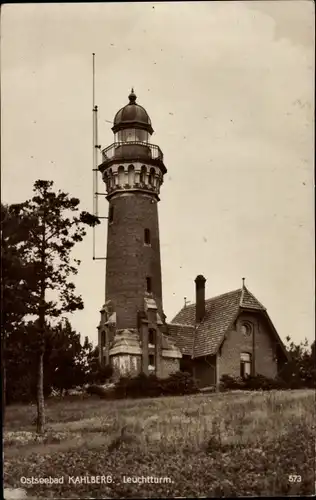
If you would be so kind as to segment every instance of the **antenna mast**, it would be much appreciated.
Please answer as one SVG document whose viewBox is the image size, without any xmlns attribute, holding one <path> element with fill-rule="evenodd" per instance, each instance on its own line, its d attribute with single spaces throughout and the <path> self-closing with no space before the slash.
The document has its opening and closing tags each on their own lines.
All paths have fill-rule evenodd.
<svg viewBox="0 0 316 500">
<path fill-rule="evenodd" d="M 98 108 L 95 102 L 95 53 L 92 53 L 93 62 L 92 60 L 93 83 L 92 95 L 93 105 L 92 111 L 93 127 L 93 215 L 98 217 L 98 150 L 101 148 L 98 144 Z M 95 260 L 95 228 L 93 225 L 93 260 Z"/>
<path fill-rule="evenodd" d="M 100 219 L 106 219 L 109 217 L 99 217 L 98 212 L 98 196 L 103 194 L 98 192 L 98 151 L 102 148 L 98 143 L 98 107 L 95 103 L 95 53 L 92 53 L 92 111 L 93 133 L 93 167 L 92 171 L 93 175 L 93 215 Z M 95 249 L 96 245 L 95 238 L 95 226 L 93 226 L 93 260 L 106 260 L 106 257 L 95 257 Z"/>
</svg>

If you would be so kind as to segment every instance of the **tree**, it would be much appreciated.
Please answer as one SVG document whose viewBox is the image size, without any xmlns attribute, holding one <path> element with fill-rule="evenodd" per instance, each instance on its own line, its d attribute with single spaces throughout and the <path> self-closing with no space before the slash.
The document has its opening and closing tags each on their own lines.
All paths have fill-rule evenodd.
<svg viewBox="0 0 316 500">
<path fill-rule="evenodd" d="M 44 396 L 48 396 L 53 388 L 61 393 L 75 387 L 80 386 L 90 381 L 88 355 L 94 349 L 87 339 L 81 344 L 80 335 L 72 328 L 68 319 L 64 318 L 55 325 L 51 325 L 47 322 L 43 372 L 44 384 L 43 388 Z M 19 402 L 30 402 L 36 400 L 36 372 L 34 368 L 37 354 L 36 347 L 37 328 L 34 322 L 29 322 L 9 336 L 6 355 L 7 361 L 8 385 L 8 403 Z"/>
<path fill-rule="evenodd" d="M 82 297 L 75 294 L 75 286 L 70 277 L 77 274 L 80 260 L 70 258 L 71 251 L 77 242 L 81 242 L 86 234 L 85 225 L 94 225 L 100 222 L 97 218 L 85 212 L 78 214 L 79 206 L 79 200 L 59 190 L 56 194 L 52 189 L 53 185 L 52 181 L 39 180 L 34 183 L 34 195 L 29 201 L 11 206 L 27 234 L 27 238 L 21 242 L 20 250 L 25 257 L 31 272 L 29 279 L 33 293 L 33 300 L 29 312 L 36 315 L 36 347 L 38 372 L 37 377 L 37 433 L 43 433 L 45 424 L 45 412 L 43 388 L 43 361 L 46 345 L 49 340 L 49 329 L 47 323 L 47 318 L 55 318 L 64 313 L 70 313 L 83 308 Z"/>
<path fill-rule="evenodd" d="M 45 354 L 47 363 L 47 374 L 44 372 L 49 382 L 50 388 L 54 388 L 62 392 L 84 384 L 86 379 L 87 365 L 85 361 L 85 355 L 84 348 L 81 344 L 80 335 L 73 330 L 68 319 L 65 319 L 56 326 L 51 328 L 50 334 L 47 341 Z"/>
<path fill-rule="evenodd" d="M 291 359 L 286 363 L 281 372 L 280 375 L 292 388 L 307 387 L 315 387 L 316 385 L 315 349 L 315 340 L 310 347 L 307 339 L 303 342 L 296 344 L 292 341 L 289 335 L 286 339 L 288 344 L 287 349 Z"/>
<path fill-rule="evenodd" d="M 85 368 L 85 382 L 92 384 L 103 384 L 111 378 L 113 374 L 113 369 L 111 365 L 100 366 L 99 357 L 99 346 L 93 347 L 91 341 L 90 343 L 87 336 L 85 339 L 82 349 L 82 354 L 81 354 Z"/>
<path fill-rule="evenodd" d="M 6 395 L 6 345 L 9 337 L 17 331 L 21 326 L 24 317 L 30 309 L 32 301 L 33 295 L 28 278 L 30 273 L 30 267 L 26 261 L 21 246 L 23 242 L 27 237 L 28 231 L 26 226 L 17 215 L 15 208 L 7 205 L 1 204 L 1 302 L 2 306 L 1 317 L 1 354 L 2 402 L 3 422 L 5 419 Z"/>
</svg>

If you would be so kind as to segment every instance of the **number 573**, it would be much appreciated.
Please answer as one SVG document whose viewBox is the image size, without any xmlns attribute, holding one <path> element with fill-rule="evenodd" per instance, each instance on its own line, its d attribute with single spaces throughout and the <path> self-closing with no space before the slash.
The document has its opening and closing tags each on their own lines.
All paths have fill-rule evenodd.
<svg viewBox="0 0 316 500">
<path fill-rule="evenodd" d="M 288 478 L 289 482 L 294 483 L 298 483 L 302 481 L 302 479 L 300 475 L 289 475 Z"/>
</svg>

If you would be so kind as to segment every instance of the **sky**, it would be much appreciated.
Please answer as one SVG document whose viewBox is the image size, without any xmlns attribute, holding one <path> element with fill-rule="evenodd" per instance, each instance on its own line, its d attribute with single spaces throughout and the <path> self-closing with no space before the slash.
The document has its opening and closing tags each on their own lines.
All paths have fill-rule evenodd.
<svg viewBox="0 0 316 500">
<path fill-rule="evenodd" d="M 61 189 L 80 199 L 82 210 L 92 211 L 92 53 L 96 53 L 96 103 L 99 108 L 99 142 L 103 148 L 114 142 L 111 126 L 115 113 L 128 102 L 131 86 L 151 118 L 155 132 L 151 141 L 162 149 L 167 170 L 161 190 L 159 213 L 164 308 L 169 322 L 183 306 L 185 299 L 195 302 L 195 277 L 200 273 L 206 277 L 206 298 L 240 288 L 244 276 L 248 288 L 265 306 L 282 340 L 288 335 L 295 341 L 314 338 L 315 283 L 314 237 L 314 1 L 270 1 L 196 2 L 42 4 L 7 4 L 2 6 L 1 27 L 1 202 L 14 203 L 31 198 L 34 181 L 38 179 L 54 180 L 56 189 Z M 105 299 L 105 260 L 92 261 L 92 229 L 74 252 L 74 257 L 83 260 L 75 282 L 86 308 L 72 315 L 71 322 L 76 330 L 96 344 L 100 309 Z M 96 230 L 97 256 L 105 256 L 107 226 L 104 222 Z M 100 215 L 107 216 L 107 200 L 99 199 Z M 100 177 L 98 190 L 105 189 Z"/>
</svg>

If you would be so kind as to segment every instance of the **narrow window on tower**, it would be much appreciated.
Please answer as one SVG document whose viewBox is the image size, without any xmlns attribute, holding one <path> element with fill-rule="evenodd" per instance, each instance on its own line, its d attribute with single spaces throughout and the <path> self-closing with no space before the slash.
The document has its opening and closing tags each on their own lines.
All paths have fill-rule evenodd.
<svg viewBox="0 0 316 500">
<path fill-rule="evenodd" d="M 105 363 L 106 357 L 106 333 L 107 332 L 103 331 L 101 333 L 101 362 L 104 366 Z"/>
<path fill-rule="evenodd" d="M 145 166 L 142 166 L 140 174 L 140 183 L 145 184 L 146 182 L 146 178 L 147 170 Z"/>
<path fill-rule="evenodd" d="M 148 359 L 149 363 L 148 362 L 149 366 L 148 365 L 149 371 L 150 371 L 154 372 L 155 370 L 155 355 L 151 354 L 150 356 L 149 354 L 149 361 Z"/>
<path fill-rule="evenodd" d="M 148 228 L 145 228 L 144 233 L 144 241 L 146 245 L 150 245 L 151 244 L 150 231 Z"/>
<path fill-rule="evenodd" d="M 151 277 L 146 277 L 146 288 L 148 293 L 151 293 L 152 289 Z"/>
<path fill-rule="evenodd" d="M 154 346 L 155 344 L 156 331 L 155 330 L 150 328 L 148 332 L 148 344 Z"/>
<path fill-rule="evenodd" d="M 149 175 L 149 183 L 152 187 L 154 185 L 155 171 L 154 169 L 151 169 Z"/>
<path fill-rule="evenodd" d="M 111 205 L 109 208 L 109 223 L 112 223 L 114 218 L 114 207 Z"/>
</svg>

